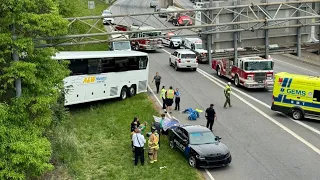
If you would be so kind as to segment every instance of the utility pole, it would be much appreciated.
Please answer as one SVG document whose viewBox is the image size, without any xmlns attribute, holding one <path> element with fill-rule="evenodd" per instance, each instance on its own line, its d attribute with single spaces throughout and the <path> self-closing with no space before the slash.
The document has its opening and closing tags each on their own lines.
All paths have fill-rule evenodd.
<svg viewBox="0 0 320 180">
<path fill-rule="evenodd" d="M 233 34 L 233 38 L 234 54 L 234 63 L 235 63 L 234 65 L 238 66 L 238 50 L 237 52 L 238 46 L 238 32 L 234 32 Z M 237 12 L 237 8 L 235 8 L 234 11 L 236 11 L 233 14 L 234 21 L 238 21 L 238 17 L 237 19 L 238 14 L 236 12 Z M 238 0 L 234 0 L 234 6 L 236 7 L 238 4 Z M 235 31 L 238 27 L 238 25 L 234 25 L 233 29 L 234 27 Z"/>
<path fill-rule="evenodd" d="M 22 92 L 21 87 L 21 78 L 19 78 L 15 80 L 16 96 L 16 97 L 20 97 L 22 93 L 20 92 Z M 14 44 L 13 47 L 12 52 L 13 50 L 12 55 L 12 57 L 14 62 L 18 62 L 19 60 L 19 56 L 17 48 Z M 15 24 L 12 24 L 11 28 L 12 34 L 13 43 L 17 42 L 16 41 L 17 37 L 16 33 Z"/>
<path fill-rule="evenodd" d="M 211 54 L 212 46 L 212 40 L 213 34 L 207 34 L 207 45 L 208 59 L 210 67 L 212 63 L 212 52 Z M 210 18 L 211 19 L 212 19 L 213 10 L 209 10 L 211 11 L 208 11 L 207 15 L 209 18 L 207 18 L 207 23 L 210 23 L 211 24 L 215 22 L 211 22 Z M 213 0 L 210 0 L 209 2 L 209 6 L 210 8 L 213 7 Z M 212 29 L 212 26 L 211 28 L 209 27 L 208 26 L 207 31 Z"/>
</svg>

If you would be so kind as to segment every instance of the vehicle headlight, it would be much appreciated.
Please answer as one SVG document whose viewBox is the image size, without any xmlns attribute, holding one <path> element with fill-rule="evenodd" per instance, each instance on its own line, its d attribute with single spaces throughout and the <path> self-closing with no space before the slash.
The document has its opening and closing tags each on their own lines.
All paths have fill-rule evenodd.
<svg viewBox="0 0 320 180">
<path fill-rule="evenodd" d="M 273 76 L 271 75 L 267 75 L 267 80 L 273 80 Z"/>
<path fill-rule="evenodd" d="M 253 76 L 252 75 L 248 75 L 247 78 L 247 80 L 253 80 Z"/>
<path fill-rule="evenodd" d="M 200 155 L 196 155 L 196 158 L 201 160 L 205 160 L 205 157 Z"/>
</svg>

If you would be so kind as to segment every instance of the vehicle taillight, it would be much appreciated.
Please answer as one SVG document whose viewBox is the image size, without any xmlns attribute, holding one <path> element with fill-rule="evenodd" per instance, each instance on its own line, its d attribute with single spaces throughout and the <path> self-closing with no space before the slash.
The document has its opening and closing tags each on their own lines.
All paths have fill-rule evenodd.
<svg viewBox="0 0 320 180">
<path fill-rule="evenodd" d="M 151 41 L 147 40 L 146 39 L 145 44 L 149 44 L 149 42 Z"/>
<path fill-rule="evenodd" d="M 182 19 L 178 19 L 179 24 L 182 24 Z"/>
<path fill-rule="evenodd" d="M 198 63 L 198 57 L 196 57 L 196 63 Z"/>
<path fill-rule="evenodd" d="M 272 80 L 273 78 L 273 74 L 267 74 L 267 80 Z"/>
<path fill-rule="evenodd" d="M 181 59 L 178 59 L 178 63 L 181 63 Z"/>
<path fill-rule="evenodd" d="M 272 94 L 272 105 L 274 102 L 274 96 Z"/>
</svg>

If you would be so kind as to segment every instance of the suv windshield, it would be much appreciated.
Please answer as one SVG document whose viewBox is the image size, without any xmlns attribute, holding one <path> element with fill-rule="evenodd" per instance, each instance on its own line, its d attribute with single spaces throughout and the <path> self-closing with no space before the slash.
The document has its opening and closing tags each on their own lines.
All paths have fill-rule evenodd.
<svg viewBox="0 0 320 180">
<path fill-rule="evenodd" d="M 194 54 L 181 54 L 181 58 L 184 59 L 195 59 L 196 57 L 196 55 Z"/>
<path fill-rule="evenodd" d="M 202 44 L 195 44 L 195 49 L 203 49 L 203 48 Z"/>
<path fill-rule="evenodd" d="M 250 62 L 245 62 L 244 65 L 244 70 L 250 71 L 261 70 L 272 70 L 273 68 L 273 62 L 271 61 L 254 61 Z"/>
<path fill-rule="evenodd" d="M 214 134 L 211 132 L 198 132 L 196 133 L 190 133 L 190 139 L 189 137 L 190 141 L 190 144 L 195 145 L 206 144 L 210 144 L 218 142 L 214 139 L 216 138 Z"/>
</svg>

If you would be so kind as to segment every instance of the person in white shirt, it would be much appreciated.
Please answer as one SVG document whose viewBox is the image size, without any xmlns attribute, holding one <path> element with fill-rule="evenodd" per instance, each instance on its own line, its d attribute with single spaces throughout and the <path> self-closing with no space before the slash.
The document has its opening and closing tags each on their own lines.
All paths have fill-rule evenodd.
<svg viewBox="0 0 320 180">
<path fill-rule="evenodd" d="M 146 141 L 143 135 L 141 134 L 139 129 L 137 127 L 135 130 L 135 134 L 132 135 L 132 139 L 133 145 L 135 149 L 135 161 L 134 165 L 137 166 L 139 157 L 140 157 L 141 164 L 143 167 L 144 163 L 144 145 L 146 142 Z"/>
</svg>

